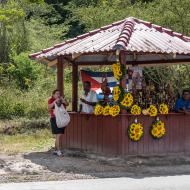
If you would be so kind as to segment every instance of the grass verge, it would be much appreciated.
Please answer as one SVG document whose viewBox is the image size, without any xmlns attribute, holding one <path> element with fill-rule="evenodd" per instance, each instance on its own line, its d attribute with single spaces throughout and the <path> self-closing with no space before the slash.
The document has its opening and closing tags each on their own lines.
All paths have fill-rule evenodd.
<svg viewBox="0 0 190 190">
<path fill-rule="evenodd" d="M 33 125 L 33 121 L 31 121 L 32 125 L 32 128 L 29 121 L 27 121 L 28 125 L 22 125 L 23 123 L 18 121 L 12 120 L 14 121 L 8 121 L 9 125 L 14 126 L 15 126 L 16 123 L 16 127 L 12 127 L 11 131 L 15 131 L 12 133 L 7 134 L 2 131 L 3 126 L 7 125 L 7 121 L 1 121 L 0 124 L 0 129 L 1 127 L 0 134 L 0 151 L 1 153 L 5 153 L 12 154 L 29 152 L 36 151 L 45 151 L 51 148 L 54 144 L 54 138 L 51 133 L 51 132 L 48 125 L 47 127 L 44 123 L 45 128 L 39 128 L 35 125 L 34 127 Z M 34 123 L 38 123 L 37 121 Z"/>
</svg>

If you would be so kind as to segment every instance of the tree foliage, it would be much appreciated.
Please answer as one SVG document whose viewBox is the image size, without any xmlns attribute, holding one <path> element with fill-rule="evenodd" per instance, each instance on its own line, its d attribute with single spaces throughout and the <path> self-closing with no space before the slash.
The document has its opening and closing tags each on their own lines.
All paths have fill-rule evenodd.
<svg viewBox="0 0 190 190">
<path fill-rule="evenodd" d="M 124 19 L 131 16 L 151 22 L 184 34 L 190 37 L 190 0 L 0 0 L 0 95 L 3 87 L 10 87 L 9 93 L 12 89 L 19 90 L 29 92 L 36 102 L 36 107 L 42 114 L 47 111 L 40 108 L 46 109 L 46 102 L 44 102 L 38 97 L 43 90 L 43 97 L 47 96 L 51 90 L 55 88 L 55 70 L 48 70 L 28 59 L 28 54 L 51 46 L 64 40 L 109 24 L 116 21 Z M 180 87 L 189 87 L 189 76 L 190 66 L 173 66 L 164 70 L 161 68 L 148 69 L 151 76 L 156 76 L 159 72 L 164 75 L 159 75 L 160 80 L 167 80 L 171 78 L 171 80 L 176 89 Z M 19 101 L 18 105 L 13 106 L 11 113 L 23 113 L 23 107 Z M 65 70 L 66 80 L 66 88 L 70 88 L 70 84 L 71 70 Z M 27 111 L 28 115 L 36 115 L 35 109 L 33 109 L 33 99 L 27 103 L 31 109 Z M 3 104 L 10 106 L 6 101 L 10 101 L 4 92 Z M 66 95 L 69 99 L 71 95 L 70 91 Z M 42 106 L 39 102 L 43 102 Z M 0 113 L 5 113 L 5 110 Z"/>
</svg>

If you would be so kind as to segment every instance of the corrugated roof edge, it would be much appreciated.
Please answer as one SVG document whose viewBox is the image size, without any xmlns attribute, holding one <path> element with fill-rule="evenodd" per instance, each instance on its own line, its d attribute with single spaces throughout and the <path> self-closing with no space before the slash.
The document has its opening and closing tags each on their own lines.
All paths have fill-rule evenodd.
<svg viewBox="0 0 190 190">
<path fill-rule="evenodd" d="M 34 59 L 38 56 L 43 53 L 47 53 L 49 51 L 53 50 L 54 48 L 58 48 L 68 43 L 71 43 L 79 39 L 83 39 L 89 36 L 91 36 L 97 33 L 102 30 L 102 31 L 105 30 L 106 30 L 114 26 L 116 26 L 122 24 L 124 22 L 125 22 L 126 19 L 122 20 L 115 22 L 110 25 L 105 26 L 98 29 L 97 29 L 90 31 L 89 32 L 78 36 L 74 38 L 69 39 L 59 44 L 57 44 L 53 46 L 46 49 L 44 49 L 39 52 L 31 54 L 28 56 L 32 59 Z"/>
<path fill-rule="evenodd" d="M 136 22 L 137 23 L 141 23 L 145 25 L 150 28 L 153 28 L 159 31 L 159 32 L 163 32 L 169 34 L 169 35 L 177 37 L 184 41 L 189 42 L 190 42 L 190 37 L 182 35 L 181 33 L 173 32 L 171 29 L 165 28 L 161 26 L 150 23 L 152 22 L 143 21 L 143 20 L 132 17 L 130 17 L 113 23 L 111 25 L 107 25 L 102 27 L 101 28 L 90 31 L 87 33 L 83 34 L 71 39 L 69 39 L 59 44 L 57 44 L 53 46 L 42 50 L 36 53 L 33 53 L 28 56 L 32 59 L 36 59 L 37 57 L 38 56 L 43 53 L 46 53 L 56 48 L 58 48 L 66 44 L 71 43 L 79 39 L 83 39 L 89 36 L 91 36 L 101 31 L 106 30 L 114 26 L 116 26 L 121 24 L 124 22 L 125 22 L 124 27 L 119 37 L 115 47 L 120 46 L 124 46 L 126 47 L 131 35 L 131 33 Z M 130 26 L 129 22 L 132 25 L 130 29 L 128 29 L 124 30 L 126 25 L 129 24 L 129 26 Z M 130 32 L 127 36 L 127 31 L 125 30 L 127 30 Z"/>
<path fill-rule="evenodd" d="M 141 23 L 145 25 L 150 28 L 154 28 L 159 31 L 162 32 L 169 34 L 169 35 L 177 37 L 183 40 L 183 41 L 190 42 L 190 37 L 183 35 L 183 34 L 172 31 L 171 29 L 165 28 L 161 26 L 150 23 L 152 22 L 148 22 L 135 18 L 133 18 L 136 23 Z"/>
</svg>

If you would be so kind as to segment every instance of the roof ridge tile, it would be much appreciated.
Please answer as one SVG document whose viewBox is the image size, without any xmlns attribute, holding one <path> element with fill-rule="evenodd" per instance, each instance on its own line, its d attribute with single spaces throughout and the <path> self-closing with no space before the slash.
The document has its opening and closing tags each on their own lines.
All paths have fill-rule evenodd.
<svg viewBox="0 0 190 190">
<path fill-rule="evenodd" d="M 120 48 L 125 49 L 126 49 L 127 46 L 132 33 L 134 29 L 135 22 L 133 17 L 130 17 L 126 19 L 122 30 L 118 39 L 114 47 L 114 49 Z"/>
</svg>

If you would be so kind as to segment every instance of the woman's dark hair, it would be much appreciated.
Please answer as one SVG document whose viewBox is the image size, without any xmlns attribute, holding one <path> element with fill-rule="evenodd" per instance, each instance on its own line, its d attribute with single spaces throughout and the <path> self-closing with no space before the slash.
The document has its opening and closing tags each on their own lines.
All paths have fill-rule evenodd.
<svg viewBox="0 0 190 190">
<path fill-rule="evenodd" d="M 59 92 L 58 88 L 57 90 L 56 88 L 54 91 L 53 89 L 52 95 L 53 95 L 57 92 Z"/>
</svg>

